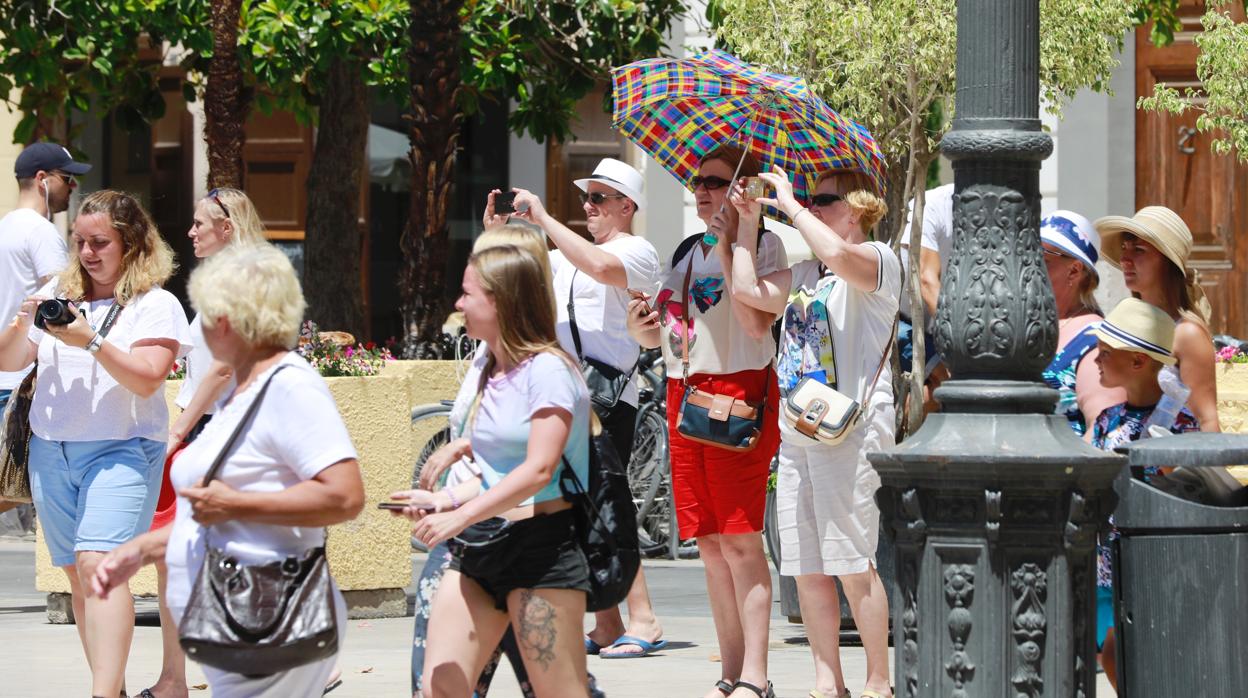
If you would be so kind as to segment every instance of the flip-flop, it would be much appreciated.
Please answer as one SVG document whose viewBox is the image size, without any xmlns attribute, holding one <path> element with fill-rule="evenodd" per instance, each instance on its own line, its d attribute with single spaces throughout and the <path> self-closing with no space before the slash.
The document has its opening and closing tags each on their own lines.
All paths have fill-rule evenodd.
<svg viewBox="0 0 1248 698">
<path fill-rule="evenodd" d="M 325 695 L 333 691 L 337 688 L 341 686 L 343 682 L 341 678 L 338 678 L 333 680 L 326 685 L 323 690 L 322 695 Z"/>
<path fill-rule="evenodd" d="M 591 639 L 586 637 L 584 641 L 585 649 L 587 655 L 600 655 L 600 650 L 604 647 Z"/>
<path fill-rule="evenodd" d="M 623 635 L 610 645 L 608 649 L 613 648 L 630 645 L 638 646 L 642 652 L 630 653 L 607 654 L 605 653 L 600 654 L 601 659 L 619 659 L 644 657 L 654 652 L 660 651 L 665 648 L 667 644 L 666 640 L 660 639 L 654 642 L 649 642 L 643 639 L 628 635 Z"/>
</svg>

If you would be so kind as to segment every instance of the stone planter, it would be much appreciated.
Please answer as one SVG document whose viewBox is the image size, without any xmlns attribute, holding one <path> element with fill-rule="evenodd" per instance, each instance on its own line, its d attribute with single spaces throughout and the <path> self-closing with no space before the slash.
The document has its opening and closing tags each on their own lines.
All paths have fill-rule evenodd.
<svg viewBox="0 0 1248 698">
<path fill-rule="evenodd" d="M 1217 379 L 1217 406 L 1219 419 L 1223 432 L 1232 433 L 1248 433 L 1248 364 L 1220 363 L 1216 365 Z M 1244 483 L 1248 485 L 1248 465 L 1240 465 L 1228 468 L 1232 475 Z"/>
<path fill-rule="evenodd" d="M 367 505 L 355 520 L 329 528 L 327 552 L 334 576 L 347 599 L 351 618 L 403 616 L 408 612 L 404 588 L 411 584 L 411 553 L 408 523 L 376 508 L 376 503 L 388 499 L 389 492 L 410 487 L 412 467 L 418 452 L 433 430 L 425 427 L 429 434 L 415 433 L 410 424 L 410 406 L 454 397 L 459 385 L 454 362 L 436 361 L 399 361 L 387 366 L 380 375 L 366 378 L 330 378 L 326 379 L 358 452 L 366 490 Z M 53 567 L 41 536 L 36 545 L 36 589 L 49 593 L 49 619 L 53 622 L 69 622 L 68 580 L 60 570 Z M 147 567 L 131 581 L 131 591 L 137 596 L 156 596 L 155 568 Z M 170 381 L 165 388 L 172 415 L 178 411 L 172 404 L 181 382 Z"/>
</svg>

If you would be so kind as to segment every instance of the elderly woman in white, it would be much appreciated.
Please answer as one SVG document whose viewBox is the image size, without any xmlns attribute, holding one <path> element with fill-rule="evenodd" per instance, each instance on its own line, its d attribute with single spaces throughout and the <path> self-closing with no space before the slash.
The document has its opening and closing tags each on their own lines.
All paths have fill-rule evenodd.
<svg viewBox="0 0 1248 698">
<path fill-rule="evenodd" d="M 205 339 L 213 356 L 232 367 L 238 386 L 201 435 L 176 461 L 170 477 L 179 494 L 175 524 L 143 535 L 111 552 L 99 565 L 92 585 L 96 594 L 105 595 L 131 577 L 143 565 L 164 557 L 168 570 L 167 602 L 174 617 L 182 618 L 208 542 L 248 565 L 302 554 L 324 544 L 324 527 L 355 518 L 364 504 L 364 491 L 356 453 L 324 379 L 291 349 L 296 342 L 305 304 L 295 272 L 283 253 L 267 245 L 230 247 L 203 263 L 190 278 L 190 297 L 203 322 Z M 335 665 L 332 656 L 270 676 L 246 676 L 205 666 L 204 671 L 215 697 L 292 696 L 320 695 Z M 254 417 L 233 446 L 217 478 L 205 487 L 201 481 L 270 376 L 272 381 Z M 335 588 L 340 645 L 345 628 L 345 606 Z"/>
</svg>

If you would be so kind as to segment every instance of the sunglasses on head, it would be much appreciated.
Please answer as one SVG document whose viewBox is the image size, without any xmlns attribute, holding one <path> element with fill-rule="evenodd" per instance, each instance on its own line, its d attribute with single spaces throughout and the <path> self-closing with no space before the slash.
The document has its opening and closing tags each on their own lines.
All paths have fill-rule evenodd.
<svg viewBox="0 0 1248 698">
<path fill-rule="evenodd" d="M 221 209 L 227 219 L 230 218 L 230 213 L 228 209 L 220 199 L 219 194 L 221 190 L 216 187 L 207 193 L 206 197 L 214 201 Z"/>
<path fill-rule="evenodd" d="M 724 187 L 732 182 L 729 180 L 714 176 L 704 176 L 698 175 L 691 178 L 690 183 L 693 191 L 700 187 L 704 187 L 709 191 L 716 190 Z"/>
<path fill-rule="evenodd" d="M 825 207 L 830 206 L 843 199 L 843 197 L 837 194 L 829 193 L 814 194 L 810 199 L 811 203 L 811 207 Z"/>
<path fill-rule="evenodd" d="M 579 192 L 581 203 L 591 202 L 595 205 L 600 205 L 610 198 L 626 198 L 624 194 L 607 194 L 595 191 L 596 192 Z"/>
</svg>

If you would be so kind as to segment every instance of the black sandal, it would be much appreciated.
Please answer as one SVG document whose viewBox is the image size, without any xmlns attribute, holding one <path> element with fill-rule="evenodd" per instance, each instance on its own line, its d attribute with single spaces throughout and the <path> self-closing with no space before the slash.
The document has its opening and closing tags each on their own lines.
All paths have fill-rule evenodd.
<svg viewBox="0 0 1248 698">
<path fill-rule="evenodd" d="M 752 692 L 760 698 L 775 698 L 772 682 L 767 681 L 765 690 L 755 685 L 742 681 L 738 681 L 733 687 L 734 692 L 736 688 L 743 688 Z"/>
<path fill-rule="evenodd" d="M 734 689 L 734 684 L 722 679 L 715 683 L 715 688 L 719 691 L 726 697 L 730 695 Z"/>
</svg>

